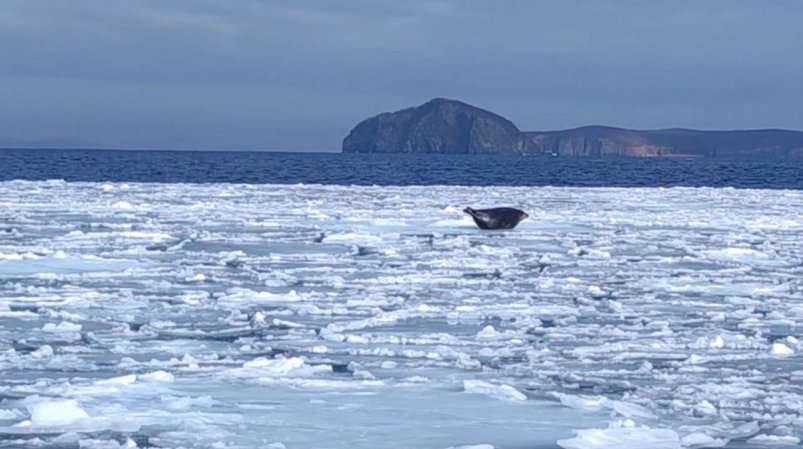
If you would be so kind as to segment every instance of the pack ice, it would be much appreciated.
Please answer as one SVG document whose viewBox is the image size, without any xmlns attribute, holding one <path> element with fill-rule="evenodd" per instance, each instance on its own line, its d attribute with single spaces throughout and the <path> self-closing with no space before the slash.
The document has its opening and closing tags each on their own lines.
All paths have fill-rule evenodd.
<svg viewBox="0 0 803 449">
<path fill-rule="evenodd" d="M 0 448 L 555 448 L 626 448 L 785 447 L 798 445 L 803 434 L 803 373 L 800 344 L 803 315 L 803 196 L 802 192 L 718 189 L 375 187 L 14 182 L 0 183 Z M 531 215 L 515 231 L 481 232 L 461 210 L 466 204 L 519 206 Z"/>
</svg>

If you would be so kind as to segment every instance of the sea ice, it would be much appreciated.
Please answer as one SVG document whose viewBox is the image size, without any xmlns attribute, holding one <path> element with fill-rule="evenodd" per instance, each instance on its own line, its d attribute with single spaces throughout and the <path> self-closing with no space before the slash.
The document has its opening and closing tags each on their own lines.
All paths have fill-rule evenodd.
<svg viewBox="0 0 803 449">
<path fill-rule="evenodd" d="M 803 192 L 693 188 L 658 189 L 490 187 L 364 187 L 307 185 L 66 183 L 64 181 L 0 183 L 0 215 L 10 232 L 0 232 L 0 447 L 149 447 L 176 448 L 325 447 L 342 448 L 554 447 L 685 448 L 800 444 L 803 409 L 800 328 L 803 318 L 803 220 Z M 459 205 L 513 198 L 533 217 L 510 232 L 480 232 Z"/>
</svg>

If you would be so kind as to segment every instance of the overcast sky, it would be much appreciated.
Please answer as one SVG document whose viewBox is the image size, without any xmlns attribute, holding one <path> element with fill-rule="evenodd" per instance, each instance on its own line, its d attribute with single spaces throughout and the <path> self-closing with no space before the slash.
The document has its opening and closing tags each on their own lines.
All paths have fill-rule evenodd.
<svg viewBox="0 0 803 449">
<path fill-rule="evenodd" d="M 1 0 L 0 5 L 0 146 L 80 146 L 124 148 L 206 148 L 339 151 L 344 136 L 358 121 L 381 112 L 419 104 L 435 96 L 460 99 L 508 117 L 524 130 L 545 130 L 599 124 L 636 128 L 688 127 L 708 129 L 763 128 L 803 128 L 803 0 L 709 0 L 623 1 L 349 0 Z"/>
</svg>

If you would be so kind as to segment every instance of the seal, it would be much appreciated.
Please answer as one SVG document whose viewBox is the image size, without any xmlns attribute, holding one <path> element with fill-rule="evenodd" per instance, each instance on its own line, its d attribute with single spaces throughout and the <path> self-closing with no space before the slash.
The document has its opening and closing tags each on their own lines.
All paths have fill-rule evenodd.
<svg viewBox="0 0 803 449">
<path fill-rule="evenodd" d="M 463 211 L 471 216 L 478 227 L 484 230 L 509 229 L 513 229 L 523 220 L 530 216 L 526 213 L 518 209 L 507 207 L 503 207 L 477 210 L 467 207 Z"/>
</svg>

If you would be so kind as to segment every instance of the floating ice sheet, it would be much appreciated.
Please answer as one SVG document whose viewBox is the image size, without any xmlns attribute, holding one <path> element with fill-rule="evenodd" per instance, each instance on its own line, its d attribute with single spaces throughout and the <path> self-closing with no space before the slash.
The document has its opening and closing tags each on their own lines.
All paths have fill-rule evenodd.
<svg viewBox="0 0 803 449">
<path fill-rule="evenodd" d="M 801 367 L 803 310 L 803 192 L 719 189 L 631 189 L 287 186 L 73 183 L 51 182 L 0 182 L 0 443 L 0 447 L 91 447 L 450 448 L 564 447 L 569 448 L 635 447 L 672 448 L 791 446 L 803 437 L 803 371 Z M 465 206 L 510 205 L 526 209 L 531 217 L 513 231 L 481 232 L 461 210 Z"/>
</svg>

